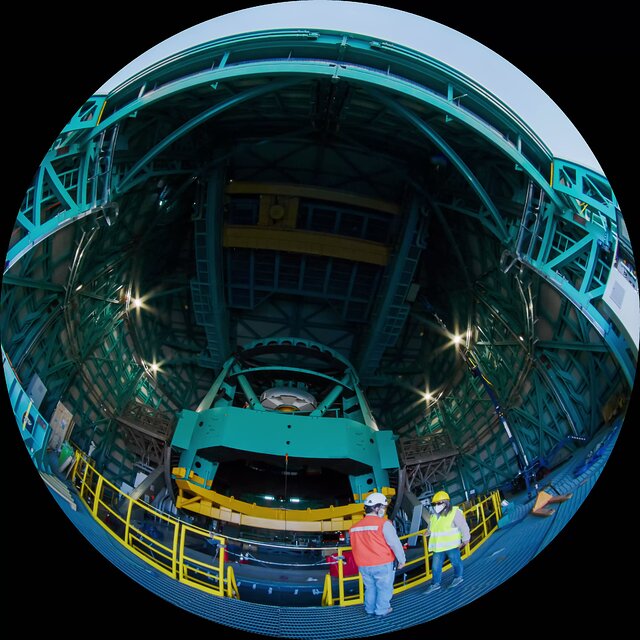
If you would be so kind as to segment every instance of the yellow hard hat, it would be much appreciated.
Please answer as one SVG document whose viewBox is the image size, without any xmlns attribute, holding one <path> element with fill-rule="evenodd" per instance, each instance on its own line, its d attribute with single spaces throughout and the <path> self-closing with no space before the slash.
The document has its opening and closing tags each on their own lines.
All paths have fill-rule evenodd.
<svg viewBox="0 0 640 640">
<path fill-rule="evenodd" d="M 449 501 L 450 499 L 449 495 L 444 491 L 438 491 L 433 495 L 432 499 L 432 503 L 440 502 L 441 501 L 445 500 Z"/>
</svg>

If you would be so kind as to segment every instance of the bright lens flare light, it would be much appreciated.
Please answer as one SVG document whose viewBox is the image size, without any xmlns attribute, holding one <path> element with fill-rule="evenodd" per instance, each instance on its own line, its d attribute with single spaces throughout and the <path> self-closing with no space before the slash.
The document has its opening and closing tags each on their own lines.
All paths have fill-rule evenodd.
<svg viewBox="0 0 640 640">
<path fill-rule="evenodd" d="M 468 333 L 450 333 L 447 331 L 445 335 L 447 340 L 441 347 L 442 351 L 448 349 L 452 347 L 456 347 L 463 346 L 466 341 L 468 337 Z"/>
<path fill-rule="evenodd" d="M 142 311 L 149 313 L 155 313 L 155 310 L 149 306 L 149 300 L 155 295 L 152 293 L 148 293 L 144 295 L 129 293 L 126 297 L 127 309 L 137 311 L 136 316 L 137 318 Z"/>
<path fill-rule="evenodd" d="M 150 374 L 157 374 L 158 372 L 162 372 L 161 365 L 163 363 L 158 363 L 154 361 L 155 362 L 142 362 L 143 366 L 149 375 Z"/>
</svg>

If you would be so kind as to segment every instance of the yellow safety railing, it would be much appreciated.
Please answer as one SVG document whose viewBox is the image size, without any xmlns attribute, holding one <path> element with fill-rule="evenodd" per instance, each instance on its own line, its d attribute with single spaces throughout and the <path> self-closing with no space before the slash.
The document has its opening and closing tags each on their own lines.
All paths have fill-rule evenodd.
<svg viewBox="0 0 640 640">
<path fill-rule="evenodd" d="M 83 453 L 76 451 L 74 463 L 70 475 L 80 497 L 98 524 L 136 556 L 163 573 L 186 584 L 214 595 L 239 598 L 239 593 L 232 566 L 227 565 L 225 574 L 226 539 L 211 532 L 185 523 L 170 516 L 141 501 L 133 499 L 96 471 L 91 462 Z M 204 540 L 212 541 L 217 550 L 213 564 L 208 555 L 194 550 L 201 547 Z M 154 523 L 161 523 L 169 534 L 159 535 Z"/>
<path fill-rule="evenodd" d="M 98 524 L 131 552 L 156 569 L 176 580 L 217 596 L 240 598 L 232 566 L 226 563 L 227 539 L 209 531 L 181 521 L 156 509 L 145 502 L 133 499 L 99 473 L 85 454 L 76 450 L 70 477 L 80 497 Z M 472 537 L 460 555 L 463 559 L 472 554 L 497 529 L 501 513 L 500 495 L 497 491 L 462 506 Z M 364 590 L 361 575 L 344 576 L 343 553 L 352 547 L 337 547 L 337 577 L 326 574 L 321 602 L 323 606 L 363 604 Z M 409 560 L 394 582 L 394 593 L 399 593 L 424 583 L 431 578 L 430 557 L 427 546 L 426 529 L 400 536 L 401 541 L 417 539 L 423 553 Z M 214 557 L 196 549 L 202 549 L 205 541 L 217 548 Z M 160 537 L 154 523 L 162 523 L 165 533 Z M 449 570 L 450 564 L 447 560 L 442 571 Z"/>
<path fill-rule="evenodd" d="M 462 509 L 470 529 L 471 537 L 461 554 L 462 559 L 469 557 L 479 546 L 483 544 L 498 527 L 498 522 L 501 516 L 501 505 L 499 492 L 495 491 L 479 499 L 470 506 L 463 505 Z M 338 547 L 337 585 L 337 595 L 334 595 L 334 581 L 330 574 L 326 574 L 321 604 L 327 606 L 337 605 L 344 606 L 364 603 L 364 590 L 360 574 L 353 576 L 344 576 L 344 560 L 341 559 L 345 551 L 351 550 L 350 546 Z M 422 546 L 422 553 L 408 561 L 404 568 L 396 576 L 392 593 L 396 594 L 422 584 L 431 579 L 430 559 L 433 554 L 428 551 L 426 529 L 400 536 L 401 542 L 414 538 L 419 538 L 418 546 Z M 450 570 L 451 566 L 447 559 L 443 566 L 443 571 Z M 356 583 L 357 587 L 349 589 L 350 583 Z"/>
</svg>

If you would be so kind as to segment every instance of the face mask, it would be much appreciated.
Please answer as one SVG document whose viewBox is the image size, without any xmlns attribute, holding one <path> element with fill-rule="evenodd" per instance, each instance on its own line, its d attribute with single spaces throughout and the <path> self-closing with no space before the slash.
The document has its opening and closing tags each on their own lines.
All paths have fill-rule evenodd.
<svg viewBox="0 0 640 640">
<path fill-rule="evenodd" d="M 439 504 L 434 507 L 436 513 L 438 513 L 438 514 L 444 510 L 445 506 L 444 504 Z"/>
</svg>

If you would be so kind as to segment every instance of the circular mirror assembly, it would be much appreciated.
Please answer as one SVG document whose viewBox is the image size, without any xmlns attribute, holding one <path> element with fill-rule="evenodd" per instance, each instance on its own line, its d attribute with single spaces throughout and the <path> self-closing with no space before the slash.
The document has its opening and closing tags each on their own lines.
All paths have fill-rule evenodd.
<svg viewBox="0 0 640 640">
<path fill-rule="evenodd" d="M 38 26 L 40 62 L 18 62 L 21 105 L 9 148 L 20 169 L 8 224 L 0 316 L 9 458 L 17 465 L 4 481 L 17 560 L 11 574 L 14 601 L 36 626 L 130 634 L 136 629 L 328 640 L 450 630 L 467 633 L 522 623 L 588 630 L 590 601 L 624 616 L 614 586 L 622 577 L 621 558 L 607 555 L 609 530 L 618 530 L 627 479 L 628 428 L 637 362 L 640 320 L 634 233 L 617 189 L 626 166 L 617 153 L 626 130 L 613 106 L 623 88 L 618 58 L 626 45 L 585 16 L 522 16 L 428 11 L 353 2 L 313 0 L 231 8 L 226 14 L 153 17 L 107 15 L 79 20 L 83 27 Z M 600 30 L 587 46 L 579 35 L 587 24 Z"/>
</svg>

